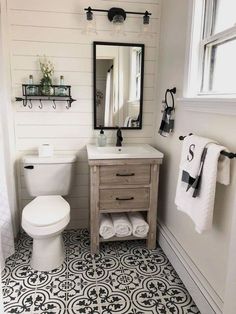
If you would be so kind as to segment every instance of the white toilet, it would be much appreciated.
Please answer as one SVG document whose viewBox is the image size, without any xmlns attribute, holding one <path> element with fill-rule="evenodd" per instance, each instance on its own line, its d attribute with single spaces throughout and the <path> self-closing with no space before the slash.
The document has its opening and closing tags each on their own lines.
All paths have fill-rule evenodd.
<svg viewBox="0 0 236 314">
<path fill-rule="evenodd" d="M 33 269 L 41 271 L 50 271 L 58 267 L 63 263 L 65 255 L 62 236 L 62 232 L 68 224 L 70 220 L 70 206 L 66 200 L 62 196 L 67 195 L 70 188 L 74 171 L 74 165 L 76 160 L 76 156 L 58 156 L 48 157 L 26 156 L 23 159 L 25 180 L 27 189 L 31 196 L 36 196 L 36 198 L 24 207 L 22 214 L 22 226 L 26 233 L 33 238 L 33 250 L 30 264 Z"/>
</svg>

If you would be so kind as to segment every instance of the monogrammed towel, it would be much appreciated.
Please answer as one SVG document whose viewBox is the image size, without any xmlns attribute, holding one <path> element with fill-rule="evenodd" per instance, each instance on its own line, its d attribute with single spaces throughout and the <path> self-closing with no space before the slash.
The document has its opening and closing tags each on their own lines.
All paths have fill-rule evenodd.
<svg viewBox="0 0 236 314">
<path fill-rule="evenodd" d="M 179 174 L 176 193 L 175 203 L 178 209 L 186 213 L 191 217 L 195 224 L 195 229 L 200 233 L 211 228 L 212 223 L 215 195 L 216 181 L 225 185 L 229 184 L 230 178 L 230 159 L 219 154 L 223 150 L 227 150 L 225 147 L 221 146 L 209 139 L 197 137 L 192 135 L 185 138 L 184 142 L 179 170 Z M 194 190 L 191 186 L 192 182 L 186 182 L 183 178 L 183 172 L 188 173 L 190 177 L 197 180 L 200 172 L 201 174 L 201 179 L 197 197 L 193 197 Z M 202 165 L 203 154 L 204 156 L 204 161 Z"/>
<path fill-rule="evenodd" d="M 214 142 L 210 139 L 201 137 L 193 135 L 185 137 L 183 144 L 182 154 L 181 158 L 180 167 L 182 186 L 188 193 L 192 195 L 192 197 L 196 197 L 199 195 L 201 187 L 202 172 L 207 152 L 207 144 Z"/>
</svg>

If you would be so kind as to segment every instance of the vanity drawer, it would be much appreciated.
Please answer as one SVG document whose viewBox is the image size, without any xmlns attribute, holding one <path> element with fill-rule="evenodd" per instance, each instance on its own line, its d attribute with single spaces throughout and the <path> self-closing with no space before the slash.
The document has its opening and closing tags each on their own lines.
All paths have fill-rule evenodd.
<svg viewBox="0 0 236 314">
<path fill-rule="evenodd" d="M 133 189 L 108 189 L 100 190 L 100 210 L 105 210 L 126 209 L 145 209 L 149 208 L 149 189 L 147 188 L 137 188 Z"/>
<path fill-rule="evenodd" d="M 114 165 L 112 166 L 101 166 L 100 169 L 100 184 L 106 185 L 107 184 L 125 185 L 126 184 L 149 184 L 150 182 L 150 165 Z"/>
</svg>

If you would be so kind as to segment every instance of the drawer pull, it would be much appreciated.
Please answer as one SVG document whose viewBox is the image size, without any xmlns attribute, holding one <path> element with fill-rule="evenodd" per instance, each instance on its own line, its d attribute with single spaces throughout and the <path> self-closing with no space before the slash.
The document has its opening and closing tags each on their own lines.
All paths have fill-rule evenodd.
<svg viewBox="0 0 236 314">
<path fill-rule="evenodd" d="M 34 166 L 32 165 L 27 165 L 29 166 L 24 166 L 25 169 L 34 169 Z"/>
<path fill-rule="evenodd" d="M 120 198 L 116 197 L 116 200 L 119 201 L 127 201 L 135 199 L 133 198 L 135 197 L 125 198 Z"/>
<path fill-rule="evenodd" d="M 117 173 L 116 176 L 121 177 L 131 176 L 135 176 L 135 173 L 123 174 L 121 174 Z"/>
</svg>

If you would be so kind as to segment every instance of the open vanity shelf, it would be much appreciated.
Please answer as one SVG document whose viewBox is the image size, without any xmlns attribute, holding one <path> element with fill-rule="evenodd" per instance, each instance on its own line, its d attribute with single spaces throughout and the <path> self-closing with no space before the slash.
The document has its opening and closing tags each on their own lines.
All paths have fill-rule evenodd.
<svg viewBox="0 0 236 314">
<path fill-rule="evenodd" d="M 105 242 L 120 241 L 135 240 L 143 240 L 148 238 L 146 237 L 141 237 L 130 236 L 126 237 L 114 237 L 107 239 L 103 239 L 101 236 L 99 240 L 101 242 Z"/>
<path fill-rule="evenodd" d="M 126 212 L 135 211 L 146 212 L 147 222 L 149 225 L 149 232 L 146 238 L 148 248 L 152 249 L 156 247 L 157 202 L 158 194 L 159 167 L 162 162 L 162 157 L 158 158 L 112 159 L 89 159 L 90 173 L 90 225 L 91 247 L 91 252 L 95 253 L 99 251 L 99 242 L 116 241 L 143 239 L 132 236 L 121 238 L 116 237 L 106 240 L 102 239 L 99 235 L 99 228 L 100 214 L 105 213 Z"/>
</svg>

